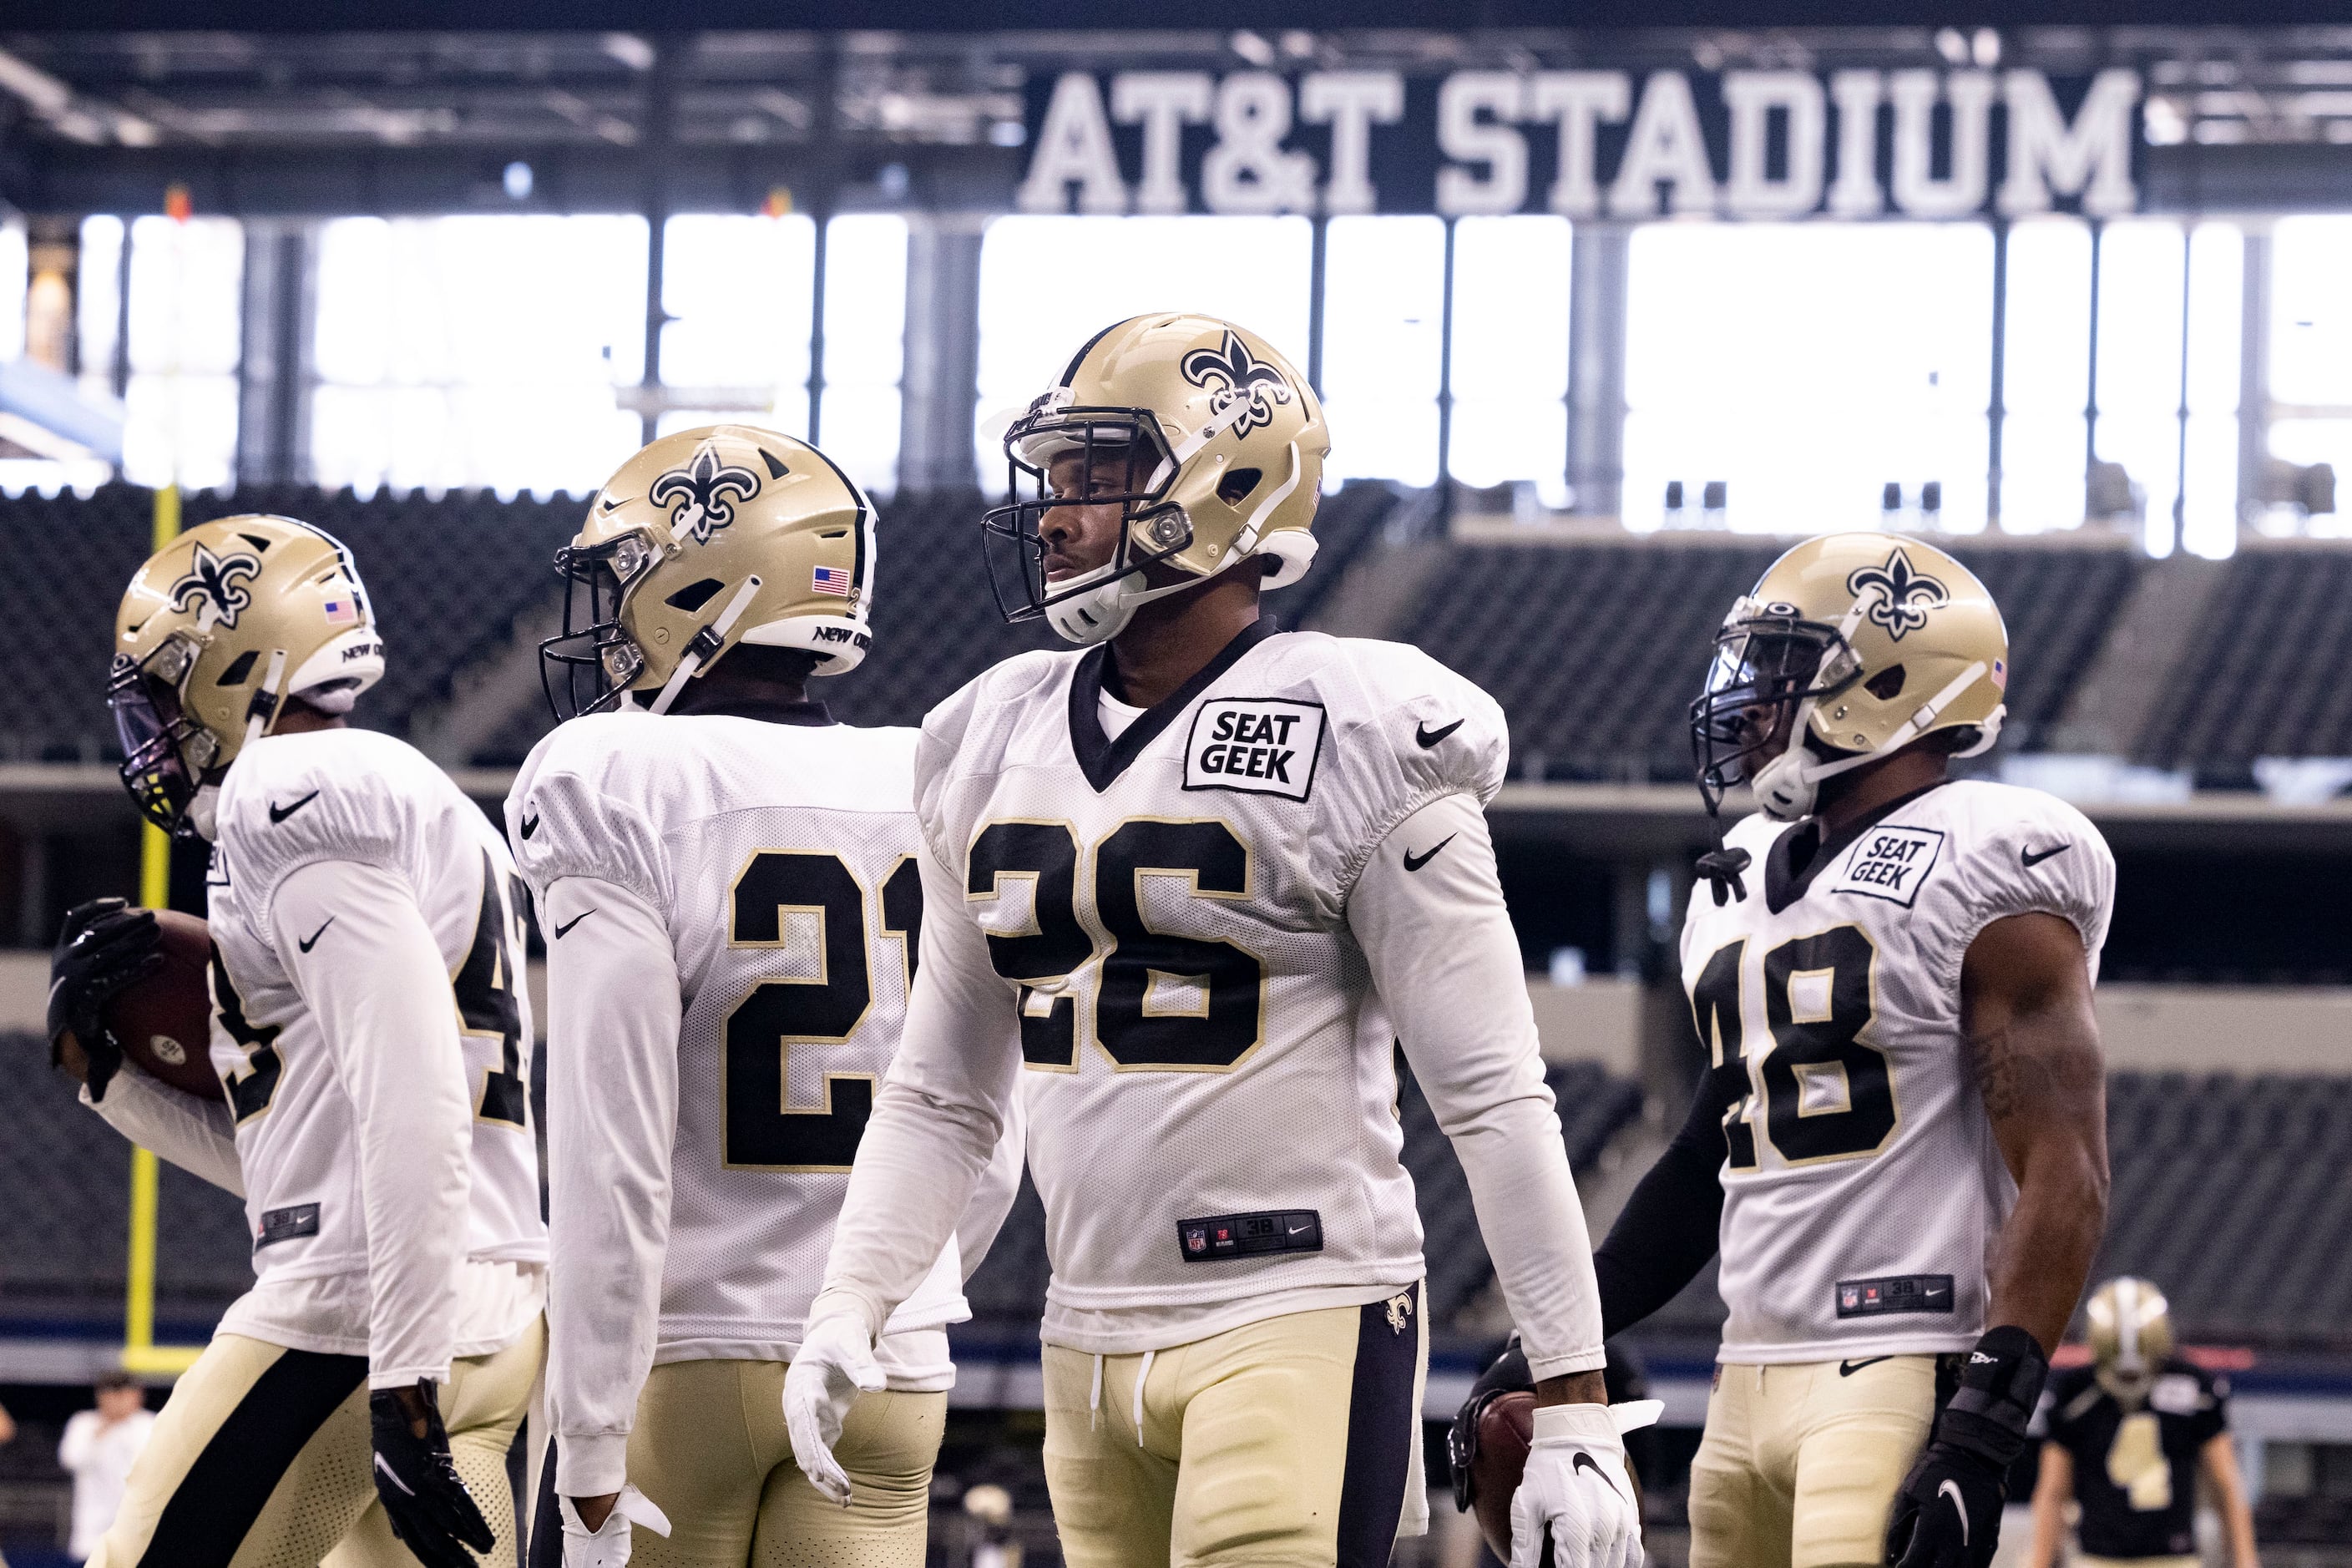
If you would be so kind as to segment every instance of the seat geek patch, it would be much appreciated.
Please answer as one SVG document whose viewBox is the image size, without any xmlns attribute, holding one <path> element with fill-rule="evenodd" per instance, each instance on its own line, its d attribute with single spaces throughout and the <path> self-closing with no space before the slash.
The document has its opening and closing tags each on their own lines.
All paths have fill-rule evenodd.
<svg viewBox="0 0 2352 1568">
<path fill-rule="evenodd" d="M 1880 826 L 1864 832 L 1849 851 L 1843 869 L 1831 886 L 1831 891 L 1861 893 L 1911 906 L 1939 856 L 1946 834 L 1937 829 Z"/>
<path fill-rule="evenodd" d="M 1222 699 L 1204 702 L 1194 715 L 1186 750 L 1183 788 L 1275 795 L 1302 802 L 1308 798 L 1325 726 L 1325 710 L 1319 703 L 1277 699 Z"/>
</svg>

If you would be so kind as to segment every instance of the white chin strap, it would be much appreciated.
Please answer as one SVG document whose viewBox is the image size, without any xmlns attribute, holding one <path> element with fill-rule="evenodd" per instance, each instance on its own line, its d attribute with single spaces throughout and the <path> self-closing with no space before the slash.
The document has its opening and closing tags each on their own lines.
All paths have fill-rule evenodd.
<svg viewBox="0 0 2352 1568">
<path fill-rule="evenodd" d="M 1813 813 L 1820 782 L 1893 753 L 1928 731 L 1941 713 L 1989 672 L 1982 660 L 1973 662 L 1874 750 L 1825 761 L 1814 757 L 1805 746 L 1817 700 L 1807 698 L 1800 706 L 1791 727 L 1791 739 L 1786 751 L 1757 773 L 1753 785 L 1759 807 L 1772 821 L 1795 822 Z M 1955 755 L 1963 757 L 1979 754 L 1993 744 L 2005 714 L 2005 706 L 1997 709 L 1981 723 L 1979 742 Z"/>
<path fill-rule="evenodd" d="M 1118 574 L 1111 564 L 1095 570 L 1103 582 L 1045 607 L 1045 617 L 1057 634 L 1068 642 L 1087 646 L 1114 638 L 1126 627 L 1139 605 L 1198 585 L 1261 553 L 1276 557 L 1276 568 L 1261 585 L 1266 590 L 1287 585 L 1304 575 L 1318 549 L 1311 535 L 1297 530 L 1281 531 L 1260 543 L 1262 522 L 1296 490 L 1304 469 L 1296 442 L 1288 445 L 1288 475 L 1259 501 L 1218 564 L 1202 576 L 1159 587 L 1150 587 L 1142 570 Z M 1179 466 L 1223 426 L 1214 421 L 1177 449 L 1176 460 Z M 1244 404 L 1221 417 L 1230 424 Z"/>
<path fill-rule="evenodd" d="M 728 602 L 720 615 L 692 639 L 672 674 L 650 705 L 649 711 L 655 714 L 665 714 L 693 676 L 723 644 L 726 635 L 747 608 L 761 585 L 762 579 L 754 574 L 746 578 Z"/>
</svg>

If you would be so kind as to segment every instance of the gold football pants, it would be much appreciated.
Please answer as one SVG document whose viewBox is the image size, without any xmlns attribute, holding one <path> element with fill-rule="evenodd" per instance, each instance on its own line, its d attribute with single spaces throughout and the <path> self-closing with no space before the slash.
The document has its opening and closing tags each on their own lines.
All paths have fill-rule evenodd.
<svg viewBox="0 0 2352 1568">
<path fill-rule="evenodd" d="M 1417 1285 L 1383 1302 L 1281 1315 L 1150 1354 L 1095 1356 L 1053 1345 L 1045 1346 L 1045 1471 L 1065 1560 L 1073 1568 L 1386 1568 L 1419 1467 L 1420 1410 L 1427 1338 Z"/>
<path fill-rule="evenodd" d="M 674 1532 L 667 1539 L 633 1527 L 631 1568 L 923 1568 L 931 1472 L 944 1432 L 947 1394 L 887 1391 L 861 1395 L 850 1408 L 834 1453 L 852 1482 L 852 1500 L 846 1510 L 827 1501 L 808 1483 L 794 1461 L 782 1406 L 784 1363 L 697 1359 L 655 1366 L 642 1390 L 625 1461 L 630 1480 L 667 1514 Z"/>
<path fill-rule="evenodd" d="M 91 1568 L 417 1568 L 416 1559 L 394 1540 L 374 1490 L 365 1358 L 296 1351 L 242 1336 L 220 1333 L 176 1384 L 131 1471 L 118 1515 L 91 1561 Z M 484 1568 L 513 1568 L 518 1562 L 515 1515 L 505 1464 L 538 1371 L 544 1341 L 543 1323 L 537 1318 L 518 1342 L 493 1355 L 457 1361 L 439 1397 L 455 1463 L 498 1541 Z"/>
<path fill-rule="evenodd" d="M 1935 1412 L 1937 1358 L 1927 1355 L 1897 1355 L 1799 1364 L 1718 1366 L 1703 1438 L 1692 1464 L 1689 1497 L 1692 1568 L 1813 1568 L 1884 1563 L 1885 1535 L 1895 1491 L 1926 1442 Z"/>
</svg>

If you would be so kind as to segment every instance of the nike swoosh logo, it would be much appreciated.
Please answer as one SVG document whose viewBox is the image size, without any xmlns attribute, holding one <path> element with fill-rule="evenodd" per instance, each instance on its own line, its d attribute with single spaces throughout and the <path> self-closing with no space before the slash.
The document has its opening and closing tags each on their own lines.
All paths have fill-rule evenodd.
<svg viewBox="0 0 2352 1568">
<path fill-rule="evenodd" d="M 1856 1360 L 1849 1359 L 1841 1362 L 1839 1370 L 1841 1377 L 1847 1377 L 1866 1367 L 1894 1359 L 1891 1354 Z"/>
<path fill-rule="evenodd" d="M 1590 1470 L 1621 1497 L 1624 1495 L 1611 1479 L 1604 1468 L 1598 1464 L 1588 1452 L 1580 1449 L 1573 1457 L 1571 1462 L 1571 1472 L 1579 1470 Z"/>
<path fill-rule="evenodd" d="M 279 824 L 314 800 L 320 792 L 315 789 L 309 794 L 288 805 L 282 807 L 273 803 L 269 805 L 268 815 L 272 825 Z"/>
<path fill-rule="evenodd" d="M 1938 1497 L 1948 1497 L 1952 1503 L 1958 1516 L 1962 1533 L 1962 1543 L 1964 1548 L 1968 1545 L 1969 1534 L 1968 1512 L 1961 1492 L 1955 1480 L 1947 1478 L 1937 1488 Z"/>
<path fill-rule="evenodd" d="M 1303 1235 L 1312 1228 L 1311 1225 L 1300 1225 L 1287 1227 L 1287 1234 L 1293 1236 Z"/>
<path fill-rule="evenodd" d="M 2030 848 L 2021 849 L 2021 856 L 2022 866 L 2026 868 L 2031 868 L 2043 861 L 2063 853 L 2073 847 L 2070 840 L 2053 847 L 2037 852 Z"/>
<path fill-rule="evenodd" d="M 1451 843 L 1454 835 L 1450 835 L 1426 852 L 1417 857 L 1409 848 L 1403 853 L 1403 868 L 1409 872 L 1417 872 Z"/>
<path fill-rule="evenodd" d="M 1460 728 L 1465 720 L 1458 719 L 1433 731 L 1417 721 L 1415 736 L 1418 744 L 1424 749 L 1434 747 Z"/>
<path fill-rule="evenodd" d="M 301 952 L 306 954 L 310 952 L 335 917 L 331 916 L 307 939 L 298 939 L 298 945 Z"/>
<path fill-rule="evenodd" d="M 589 910 L 584 911 L 569 921 L 557 924 L 554 928 L 554 936 L 560 941 L 573 928 L 597 910 L 593 908 Z"/>
<path fill-rule="evenodd" d="M 520 835 L 525 840 L 532 837 L 540 825 L 541 818 L 536 814 L 523 816 L 520 825 Z"/>
</svg>

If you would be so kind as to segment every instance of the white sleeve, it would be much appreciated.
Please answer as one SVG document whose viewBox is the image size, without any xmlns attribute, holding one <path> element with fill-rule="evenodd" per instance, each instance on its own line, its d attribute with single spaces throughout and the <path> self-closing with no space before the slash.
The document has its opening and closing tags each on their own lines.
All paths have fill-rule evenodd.
<svg viewBox="0 0 2352 1568">
<path fill-rule="evenodd" d="M 157 1081 L 126 1058 L 108 1085 L 104 1100 L 93 1103 L 86 1085 L 80 1091 L 80 1100 L 131 1142 L 195 1176 L 240 1197 L 244 1195 L 241 1167 L 228 1109 L 220 1102 L 200 1100 Z"/>
<path fill-rule="evenodd" d="M 1475 797 L 1454 793 L 1428 804 L 1401 823 L 1370 858 L 1351 894 L 1347 915 L 1412 1071 L 1466 1173 L 1481 1232 L 1537 1379 L 1597 1369 L 1605 1362 L 1599 1294 L 1587 1230 L 1543 1068 L 1518 944 L 1502 896 L 1485 816 Z"/>
<path fill-rule="evenodd" d="M 610 881 L 566 877 L 551 884 L 541 905 L 542 922 L 567 934 L 548 943 L 549 1033 L 545 1047 L 551 1244 L 549 1400 L 558 1440 L 558 1491 L 591 1497 L 619 1490 L 626 1478 L 625 1452 L 640 1391 L 654 1357 L 667 1238 L 678 1083 L 677 1052 L 682 1005 L 674 948 L 665 920 L 646 900 Z"/>
<path fill-rule="evenodd" d="M 1017 1116 L 1013 1101 L 1021 1057 L 1013 991 L 992 967 L 983 933 L 969 914 L 964 889 L 927 847 L 920 857 L 925 910 L 919 969 L 900 1046 L 883 1081 L 854 1163 L 819 1298 L 812 1306 L 809 1321 L 844 1310 L 854 1312 L 877 1338 L 888 1317 L 935 1267 Z"/>
<path fill-rule="evenodd" d="M 448 1377 L 457 1315 L 457 1274 L 467 1247 L 472 1112 L 449 974 L 406 879 L 383 866 L 319 859 L 292 871 L 276 889 L 271 916 L 275 951 L 320 1026 L 339 1079 L 353 1108 L 370 1280 L 370 1387 L 382 1389 Z"/>
<path fill-rule="evenodd" d="M 63 1432 L 58 1454 L 59 1467 L 69 1472 L 78 1472 L 92 1458 L 100 1418 L 95 1411 L 80 1411 L 69 1417 Z"/>
<path fill-rule="evenodd" d="M 1024 1166 L 1026 1118 L 1025 1101 L 1019 1092 L 1017 1083 L 1007 1105 L 1004 1131 L 956 1230 L 961 1276 L 967 1282 L 984 1260 L 1017 1196 Z"/>
</svg>

